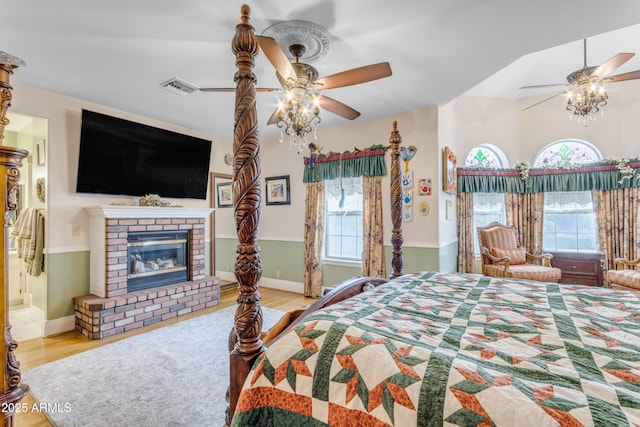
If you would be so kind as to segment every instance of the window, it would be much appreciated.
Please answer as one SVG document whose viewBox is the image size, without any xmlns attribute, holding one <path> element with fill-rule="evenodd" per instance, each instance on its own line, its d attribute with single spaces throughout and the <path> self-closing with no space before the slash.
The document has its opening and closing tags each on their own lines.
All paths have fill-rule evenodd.
<svg viewBox="0 0 640 427">
<path fill-rule="evenodd" d="M 602 160 L 602 156 L 598 149 L 592 144 L 586 141 L 575 139 L 564 139 L 549 144 L 539 152 L 534 161 L 533 167 L 544 168 L 564 168 L 576 165 Z"/>
<path fill-rule="evenodd" d="M 508 161 L 503 151 L 495 145 L 489 144 L 480 144 L 471 150 L 465 160 L 465 167 L 501 168 L 508 168 Z"/>
<path fill-rule="evenodd" d="M 545 251 L 558 251 L 563 250 L 580 252 L 597 250 L 597 244 L 595 216 L 590 191 L 584 192 L 551 192 L 545 194 L 543 226 L 543 247 Z"/>
<path fill-rule="evenodd" d="M 476 231 L 478 227 L 482 227 L 494 222 L 506 223 L 506 213 L 503 193 L 474 193 L 473 197 L 474 203 L 473 213 L 474 247 L 475 255 L 480 253 L 478 238 Z M 465 160 L 465 167 L 488 168 L 506 168 L 509 166 L 506 156 L 502 150 L 496 146 L 491 144 L 480 144 L 472 149 L 467 156 Z"/>
<path fill-rule="evenodd" d="M 500 193 L 474 193 L 473 197 L 474 203 L 473 221 L 474 239 L 474 254 L 480 254 L 480 251 L 477 232 L 476 231 L 478 227 L 482 227 L 494 222 L 498 222 L 502 224 L 506 224 L 506 218 L 504 198 L 504 194 Z"/>
<path fill-rule="evenodd" d="M 598 249 L 596 220 L 590 191 L 582 192 L 550 192 L 544 194 L 543 251 L 571 251 L 575 252 L 594 251 Z M 602 155 L 596 147 L 585 141 L 574 139 L 566 139 L 554 142 L 543 148 L 537 155 L 533 166 L 545 168 L 565 168 L 584 163 L 588 163 L 602 160 Z"/>
<path fill-rule="evenodd" d="M 361 261 L 363 248 L 363 222 L 362 177 L 347 178 L 325 181 L 325 225 L 324 258 L 328 259 L 348 261 Z"/>
</svg>

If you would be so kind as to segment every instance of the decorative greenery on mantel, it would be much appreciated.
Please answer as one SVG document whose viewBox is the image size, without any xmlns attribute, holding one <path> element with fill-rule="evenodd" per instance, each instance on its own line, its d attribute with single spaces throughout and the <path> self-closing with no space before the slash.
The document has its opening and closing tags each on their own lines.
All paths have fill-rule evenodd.
<svg viewBox="0 0 640 427">
<path fill-rule="evenodd" d="M 473 168 L 458 168 L 458 192 L 517 193 L 529 193 L 559 191 L 577 191 L 608 190 L 640 186 L 640 158 L 623 159 L 607 159 L 597 162 L 578 164 L 565 164 L 560 167 L 548 168 L 531 168 L 527 162 L 517 162 L 511 169 Z"/>
<path fill-rule="evenodd" d="M 167 200 L 162 198 L 157 194 L 147 194 L 139 199 L 138 204 L 139 206 L 154 207 L 183 207 L 179 205 L 173 205 Z"/>
</svg>

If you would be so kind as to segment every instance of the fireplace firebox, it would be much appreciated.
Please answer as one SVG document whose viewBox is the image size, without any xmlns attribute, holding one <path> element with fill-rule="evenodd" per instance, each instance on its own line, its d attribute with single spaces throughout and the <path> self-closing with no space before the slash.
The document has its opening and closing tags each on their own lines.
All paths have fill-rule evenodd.
<svg viewBox="0 0 640 427">
<path fill-rule="evenodd" d="M 127 240 L 128 269 L 127 280 L 127 293 L 185 281 L 189 280 L 189 265 L 188 258 L 189 236 L 188 231 L 154 232 L 144 231 L 146 232 L 129 232 Z"/>
<path fill-rule="evenodd" d="M 206 275 L 205 260 L 206 256 L 205 241 L 206 222 L 213 209 L 189 208 L 108 205 L 86 207 L 90 217 L 90 232 L 91 242 L 90 265 L 91 271 L 90 294 L 74 297 L 76 330 L 90 339 L 101 339 L 134 330 L 217 306 L 220 301 L 220 278 Z M 172 283 L 150 288 L 148 282 L 155 276 Z M 129 276 L 141 275 L 133 278 L 135 291 L 128 288 Z M 129 235 L 139 233 L 143 236 L 129 240 Z M 170 277 L 180 273 L 181 278 Z M 152 271 L 140 271 L 148 267 Z M 136 288 L 142 282 L 147 283 Z"/>
</svg>

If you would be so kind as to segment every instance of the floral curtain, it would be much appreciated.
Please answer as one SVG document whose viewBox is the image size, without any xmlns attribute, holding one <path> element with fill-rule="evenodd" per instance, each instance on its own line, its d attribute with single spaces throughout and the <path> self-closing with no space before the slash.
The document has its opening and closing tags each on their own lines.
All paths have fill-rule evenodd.
<svg viewBox="0 0 640 427">
<path fill-rule="evenodd" d="M 638 202 L 638 189 L 640 185 L 640 159 L 606 159 L 601 161 L 560 168 L 529 168 L 528 164 L 521 162 L 514 169 L 457 168 L 457 193 L 504 193 L 507 213 L 507 224 L 515 227 L 518 231 L 521 244 L 530 252 L 537 254 L 542 252 L 542 234 L 544 199 L 544 192 L 591 191 L 596 215 L 600 248 L 605 254 L 606 268 L 610 269 L 614 267 L 614 258 L 619 257 L 630 259 L 640 256 L 640 224 Z"/>
<path fill-rule="evenodd" d="M 382 223 L 381 184 L 381 177 L 387 173 L 385 160 L 386 146 L 374 145 L 365 149 L 357 149 L 353 152 L 321 154 L 313 151 L 310 157 L 304 159 L 304 169 L 303 180 L 307 185 L 305 248 L 305 279 L 304 287 L 306 296 L 319 297 L 322 280 L 322 247 L 324 232 L 324 209 L 325 181 L 340 179 L 339 186 L 327 187 L 327 193 L 333 195 L 351 191 L 367 186 L 363 193 L 363 274 L 384 277 L 385 273 Z M 362 184 L 353 185 L 356 177 L 362 177 Z"/>
<path fill-rule="evenodd" d="M 324 181 L 312 182 L 306 184 L 305 219 L 304 248 L 304 296 L 317 298 L 321 297 L 322 275 L 322 252 L 324 233 Z"/>
<path fill-rule="evenodd" d="M 473 210 L 474 204 L 473 197 L 473 193 L 457 193 L 457 209 L 458 213 L 457 217 L 458 239 L 458 266 L 457 271 L 463 273 L 473 273 L 474 267 L 474 233 L 473 226 L 474 222 L 473 215 Z"/>
<path fill-rule="evenodd" d="M 592 192 L 592 196 L 598 231 L 599 249 L 605 253 L 605 269 L 611 269 L 615 268 L 614 258 L 625 258 L 631 260 L 640 256 L 640 209 L 638 205 L 640 201 L 640 189 L 636 187 L 608 191 L 598 190 Z"/>
<path fill-rule="evenodd" d="M 363 199 L 363 248 L 362 271 L 363 276 L 386 277 L 386 271 L 384 255 L 383 236 L 383 231 L 382 180 L 381 176 L 362 176 L 362 182 L 363 194 L 366 195 Z"/>
<path fill-rule="evenodd" d="M 541 254 L 543 245 L 543 221 L 544 199 L 544 193 L 529 193 L 525 194 L 507 193 L 505 196 L 505 205 L 506 209 L 507 225 L 514 227 L 518 231 L 520 244 L 529 252 L 535 254 Z"/>
</svg>

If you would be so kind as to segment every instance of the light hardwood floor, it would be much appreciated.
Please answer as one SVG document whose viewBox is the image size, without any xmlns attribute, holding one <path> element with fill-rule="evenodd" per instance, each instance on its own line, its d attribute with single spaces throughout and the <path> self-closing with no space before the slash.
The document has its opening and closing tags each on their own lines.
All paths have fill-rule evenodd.
<svg viewBox="0 0 640 427">
<path fill-rule="evenodd" d="M 145 332 L 197 316 L 219 310 L 236 304 L 237 290 L 233 288 L 221 292 L 220 304 L 213 308 L 201 311 L 195 314 L 182 316 L 178 319 L 173 319 L 144 328 L 101 340 L 90 340 L 75 331 L 71 331 L 50 337 L 33 339 L 20 342 L 15 353 L 20 364 L 21 372 L 46 363 L 66 357 Z M 284 312 L 302 307 L 314 303 L 315 299 L 307 298 L 302 295 L 266 288 L 260 288 L 262 306 L 279 310 Z M 17 413 L 14 419 L 16 427 L 28 426 L 33 427 L 52 426 L 44 414 L 37 412 Z M 35 403 L 29 393 L 22 401 L 28 409 Z"/>
</svg>

